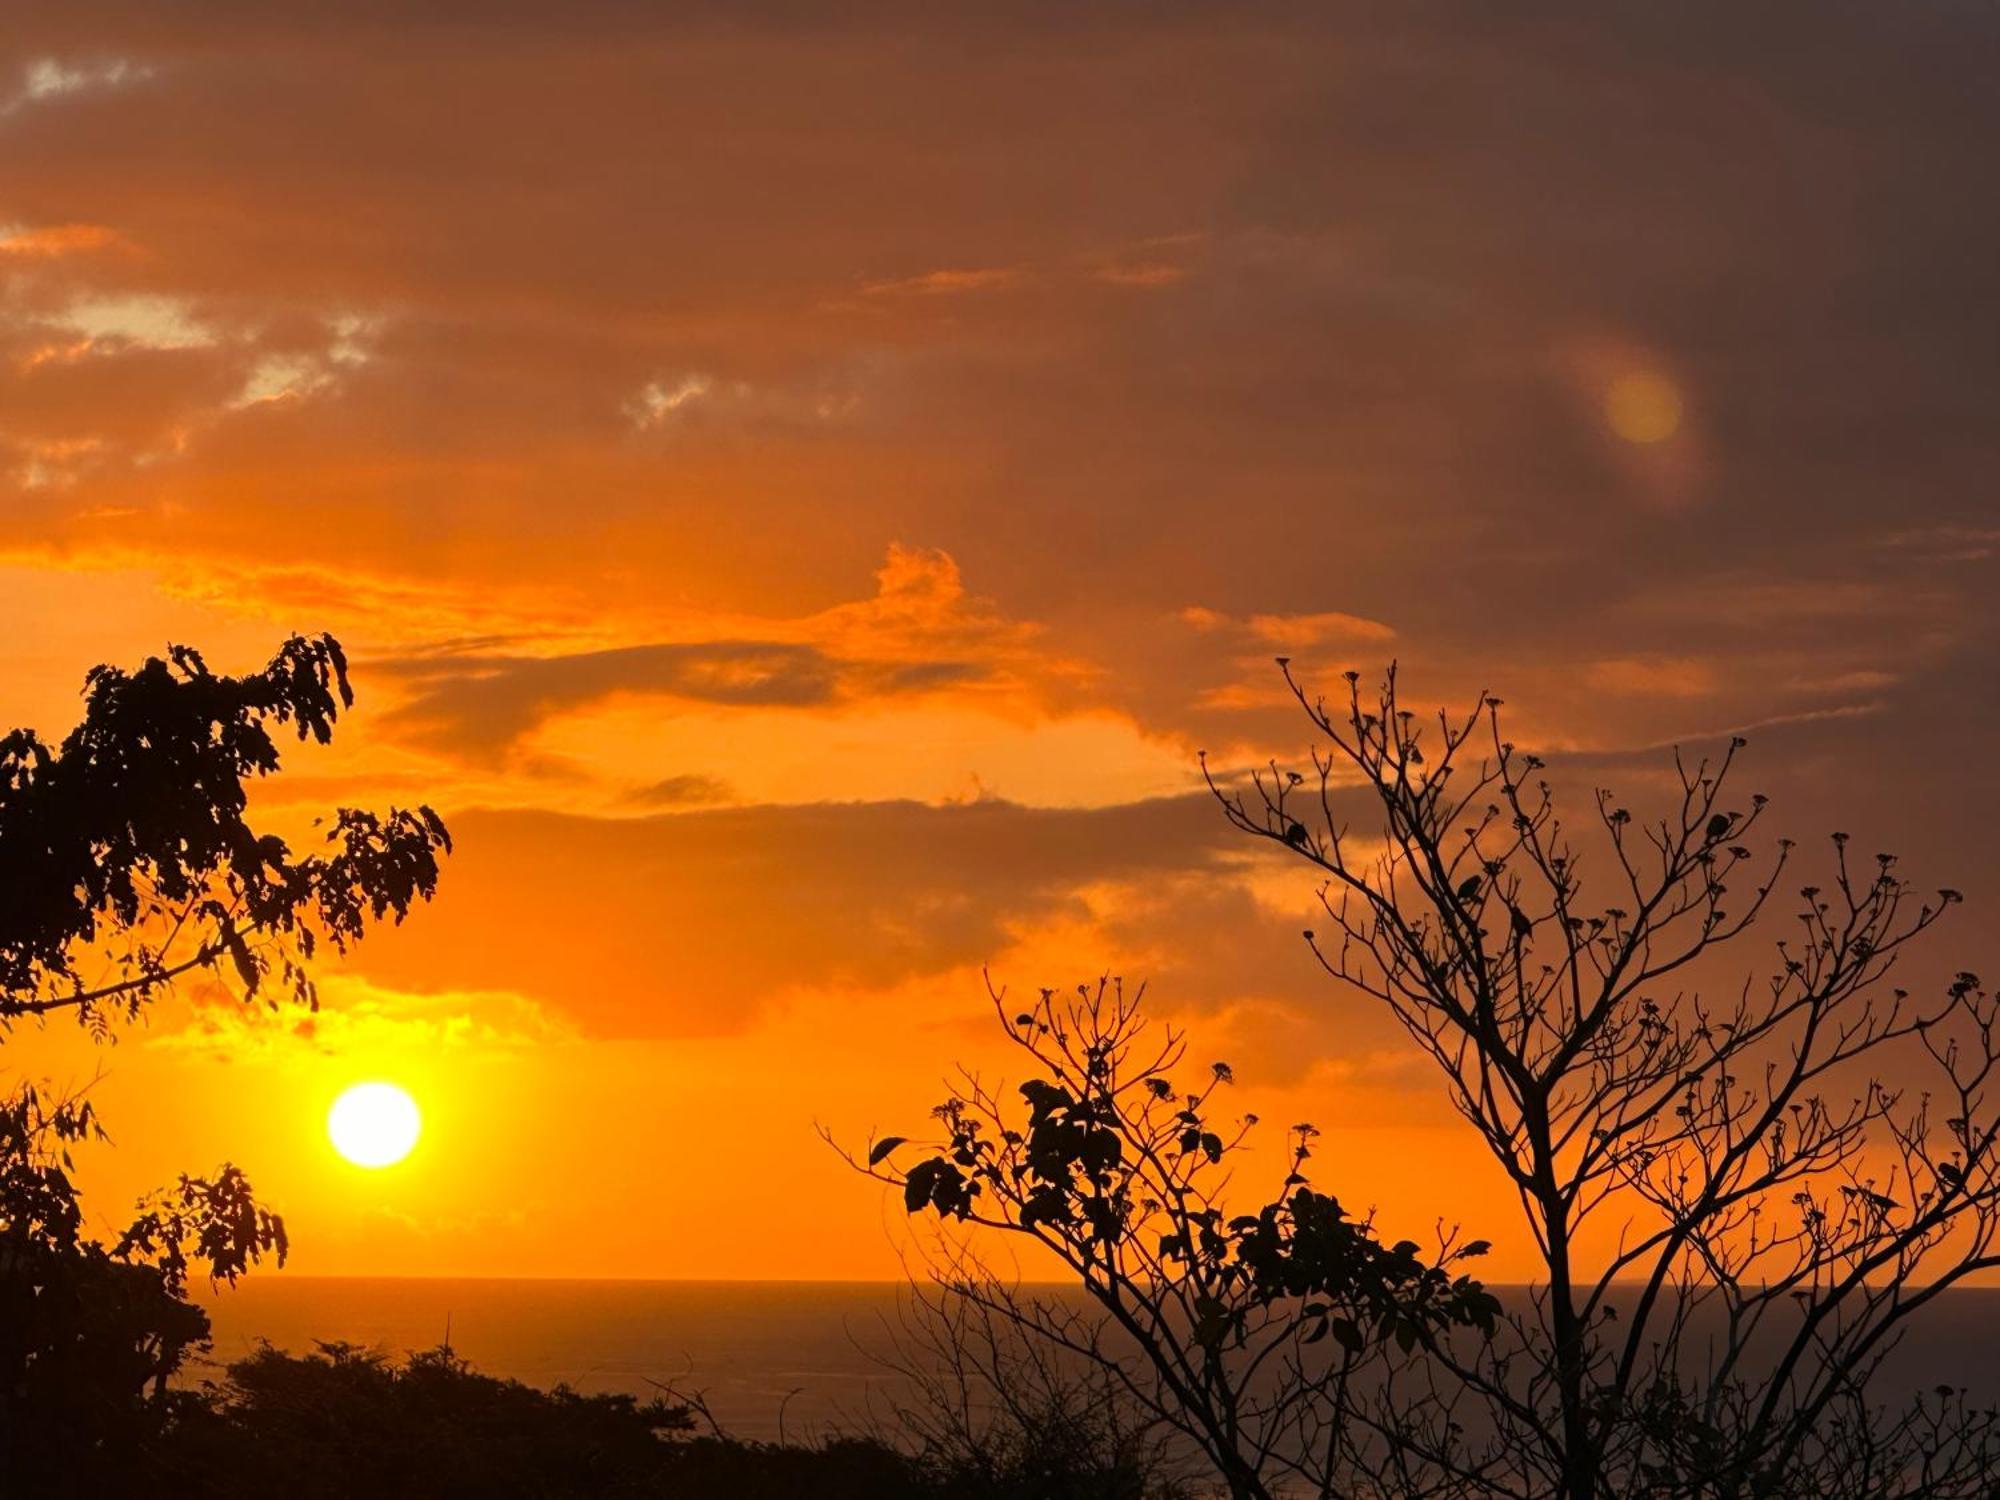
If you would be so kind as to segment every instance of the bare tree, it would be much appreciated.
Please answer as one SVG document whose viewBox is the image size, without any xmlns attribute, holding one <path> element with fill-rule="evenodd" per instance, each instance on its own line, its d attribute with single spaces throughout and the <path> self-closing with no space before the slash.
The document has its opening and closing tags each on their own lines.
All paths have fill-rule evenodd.
<svg viewBox="0 0 2000 1500">
<path fill-rule="evenodd" d="M 1238 1151 L 1257 1120 L 1216 1121 L 1216 1094 L 1232 1080 L 1226 1064 L 1209 1065 L 1194 1088 L 1177 1087 L 1174 1075 L 1187 1067 L 1186 1037 L 1174 1027 L 1153 1031 L 1141 1012 L 1141 992 L 1107 979 L 1063 995 L 1048 990 L 1016 1015 L 998 990 L 991 995 L 1002 1026 L 1039 1072 L 1009 1093 L 966 1071 L 934 1114 L 943 1135 L 907 1170 L 894 1165 L 905 1138 L 885 1137 L 849 1162 L 901 1190 L 906 1209 L 1033 1240 L 1081 1286 L 1087 1301 L 1034 1295 L 985 1269 L 971 1246 L 961 1242 L 940 1283 L 977 1313 L 967 1327 L 1010 1326 L 1108 1376 L 1137 1413 L 1188 1443 L 1236 1497 L 1264 1499 L 1299 1489 L 1336 1495 L 1379 1424 L 1365 1393 L 1385 1362 L 1430 1347 L 1446 1330 L 1489 1331 L 1500 1308 L 1480 1285 L 1452 1268 L 1488 1248 L 1444 1230 L 1428 1262 L 1410 1240 L 1389 1246 L 1306 1179 L 1314 1128 L 1294 1125 L 1276 1194 L 1237 1214 L 1227 1206 Z"/>
<path fill-rule="evenodd" d="M 1382 1412 L 1396 1459 L 1366 1479 L 1391 1491 L 1601 1500 L 1615 1496 L 1989 1496 L 2000 1491 L 1994 1419 L 1946 1388 L 1899 1412 L 1875 1405 L 1869 1382 L 1913 1318 L 1970 1275 L 2000 1263 L 1996 1001 L 1970 972 L 1921 999 L 1887 982 L 1901 955 L 1960 898 L 1950 889 L 1920 898 L 1887 853 L 1860 860 L 1837 833 L 1825 882 L 1797 887 L 1794 917 L 1761 974 L 1711 991 L 1713 958 L 1775 905 L 1793 853 L 1788 840 L 1758 853 L 1767 800 L 1733 793 L 1740 738 L 1705 759 L 1673 758 L 1677 788 L 1662 816 L 1643 821 L 1601 789 L 1583 835 L 1563 822 L 1541 760 L 1505 740 L 1497 697 L 1429 724 L 1404 706 L 1394 672 L 1368 696 L 1353 672 L 1336 704 L 1310 694 L 1279 664 L 1319 738 L 1308 770 L 1282 768 L 1209 784 L 1232 822 L 1318 870 L 1327 928 L 1305 935 L 1329 975 L 1383 1004 L 1437 1067 L 1453 1102 L 1514 1187 L 1545 1276 L 1495 1340 L 1439 1340 L 1437 1397 Z M 1427 1401 L 1476 1398 L 1483 1456 L 1440 1450 Z"/>
</svg>

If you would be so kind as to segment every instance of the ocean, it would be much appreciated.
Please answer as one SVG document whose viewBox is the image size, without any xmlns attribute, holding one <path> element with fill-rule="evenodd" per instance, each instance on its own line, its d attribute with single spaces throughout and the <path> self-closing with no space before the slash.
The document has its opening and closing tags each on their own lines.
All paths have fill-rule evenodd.
<svg viewBox="0 0 2000 1500">
<path fill-rule="evenodd" d="M 862 1422 L 872 1400 L 898 1383 L 881 1362 L 895 1350 L 894 1330 L 909 1293 L 900 1283 L 743 1282 L 568 1280 L 309 1278 L 255 1274 L 231 1288 L 200 1292 L 213 1324 L 213 1365 L 243 1356 L 264 1341 L 298 1354 L 318 1340 L 341 1340 L 398 1354 L 449 1342 L 476 1370 L 546 1388 L 562 1382 L 580 1391 L 654 1394 L 657 1381 L 700 1391 L 719 1423 L 736 1436 L 759 1439 L 800 1438 Z"/>
<path fill-rule="evenodd" d="M 366 1279 L 311 1278 L 261 1273 L 202 1297 L 214 1324 L 213 1362 L 226 1363 L 266 1341 L 294 1352 L 308 1352 L 315 1340 L 342 1340 L 399 1354 L 448 1341 L 480 1371 L 544 1387 L 563 1382 L 578 1390 L 653 1394 L 658 1381 L 700 1391 L 719 1423 L 737 1436 L 756 1439 L 802 1438 L 859 1425 L 902 1385 L 883 1361 L 893 1356 L 910 1292 L 899 1283 Z M 1941 1383 L 1965 1387 L 1982 1401 L 2000 1400 L 2000 1288 L 1948 1292 L 1913 1328 L 1879 1376 L 1875 1394 L 1886 1402 Z"/>
</svg>

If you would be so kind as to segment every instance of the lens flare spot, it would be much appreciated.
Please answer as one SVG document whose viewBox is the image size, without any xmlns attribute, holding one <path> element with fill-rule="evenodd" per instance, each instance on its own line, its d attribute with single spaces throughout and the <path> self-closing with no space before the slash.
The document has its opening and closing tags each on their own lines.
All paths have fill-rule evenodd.
<svg viewBox="0 0 2000 1500">
<path fill-rule="evenodd" d="M 421 1131 L 421 1115 L 415 1102 L 406 1091 L 391 1083 L 369 1082 L 351 1086 L 336 1099 L 327 1118 L 328 1137 L 338 1154 L 354 1165 L 371 1169 L 388 1167 L 404 1159 L 415 1146 Z"/>
<path fill-rule="evenodd" d="M 1679 430 L 1685 413 L 1682 397 L 1675 383 L 1657 372 L 1641 370 L 1622 374 L 1612 381 L 1604 396 L 1605 417 L 1611 429 L 1619 437 L 1634 444 L 1653 445 L 1669 439 Z"/>
</svg>

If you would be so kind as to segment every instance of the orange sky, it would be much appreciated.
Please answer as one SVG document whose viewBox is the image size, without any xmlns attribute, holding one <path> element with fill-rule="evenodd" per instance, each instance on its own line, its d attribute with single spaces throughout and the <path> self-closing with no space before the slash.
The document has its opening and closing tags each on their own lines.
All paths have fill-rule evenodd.
<svg viewBox="0 0 2000 1500">
<path fill-rule="evenodd" d="M 1965 889 L 1970 914 L 1934 945 L 1939 971 L 1979 966 L 2000 893 L 1992 850 L 2000 208 L 1989 182 L 2000 30 L 1977 8 L 1676 7 L 1656 20 L 1593 6 L 1233 10 L 1227 27 L 1138 7 L 949 21 L 913 6 L 834 26 L 744 6 L 464 8 L 257 6 L 78 5 L 7 25 L 0 77 L 0 724 L 66 731 L 83 669 L 187 640 L 231 668 L 257 664 L 286 631 L 332 629 L 348 644 L 362 701 L 331 750 L 297 753 L 266 803 L 280 821 L 340 802 L 433 801 L 459 838 L 437 906 L 327 975 L 320 1017 L 247 1017 L 188 994 L 106 1051 L 62 1029 L 10 1037 L 9 1067 L 95 1085 L 118 1144 L 85 1169 L 107 1219 L 144 1185 L 231 1156 L 289 1216 L 302 1272 L 649 1276 L 894 1275 L 898 1214 L 815 1141 L 813 1123 L 911 1133 L 953 1059 L 993 1058 L 979 969 L 1023 988 L 1123 971 L 1243 1077 L 1243 1107 L 1327 1128 L 1321 1182 L 1411 1233 L 1449 1213 L 1500 1244 L 1493 1274 L 1521 1273 L 1508 1206 L 1387 1024 L 1322 982 L 1300 942 L 1311 886 L 1241 848 L 1197 791 L 1196 750 L 1237 767 L 1303 743 L 1269 663 L 1286 652 L 1313 676 L 1400 658 L 1419 696 L 1493 689 L 1560 768 L 1642 793 L 1662 744 L 1743 729 L 1784 828 L 1902 849 L 1920 880 Z M 426 1138 L 403 1167 L 362 1174 L 329 1152 L 321 1122 L 338 1088 L 367 1076 L 404 1082 L 426 1110 Z"/>
</svg>

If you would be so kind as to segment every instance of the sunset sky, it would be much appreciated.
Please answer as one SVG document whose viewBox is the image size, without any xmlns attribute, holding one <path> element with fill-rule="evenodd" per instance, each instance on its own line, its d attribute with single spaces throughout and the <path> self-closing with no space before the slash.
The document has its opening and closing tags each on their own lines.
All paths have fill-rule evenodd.
<svg viewBox="0 0 2000 1500">
<path fill-rule="evenodd" d="M 1493 1274 L 1517 1273 L 1508 1200 L 1398 1033 L 1319 974 L 1304 946 L 1312 883 L 1242 845 L 1201 790 L 1195 753 L 1237 769 L 1306 745 L 1271 658 L 1324 682 L 1395 659 L 1425 702 L 1491 691 L 1560 774 L 1646 796 L 1669 745 L 1743 732 L 1777 826 L 1805 841 L 1838 826 L 1969 901 L 1933 948 L 1938 971 L 1994 966 L 2000 416 L 2000 12 L 1974 3 L 1241 7 L 1220 20 L 1168 6 L 864 7 L 569 5 L 131 4 L 23 7 L 0 41 L 0 725 L 67 731 L 84 669 L 191 642 L 228 669 L 258 666 L 287 632 L 333 630 L 353 657 L 359 702 L 330 750 L 297 749 L 260 805 L 288 830 L 334 804 L 434 803 L 458 840 L 437 903 L 325 971 L 319 1015 L 246 1013 L 193 987 L 106 1049 L 62 1026 L 7 1039 L 10 1069 L 94 1086 L 116 1143 L 83 1171 L 107 1221 L 146 1185 L 233 1158 L 289 1218 L 302 1273 L 811 1277 L 894 1276 L 901 1215 L 813 1134 L 917 1133 L 953 1060 L 997 1066 L 980 968 L 1020 989 L 1121 972 L 1239 1073 L 1243 1107 L 1325 1128 L 1319 1181 L 1401 1233 L 1459 1216 L 1500 1244 Z M 357 1170 L 327 1146 L 327 1106 L 361 1079 L 399 1082 L 424 1110 L 424 1139 L 399 1167 Z"/>
</svg>

